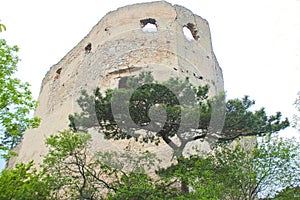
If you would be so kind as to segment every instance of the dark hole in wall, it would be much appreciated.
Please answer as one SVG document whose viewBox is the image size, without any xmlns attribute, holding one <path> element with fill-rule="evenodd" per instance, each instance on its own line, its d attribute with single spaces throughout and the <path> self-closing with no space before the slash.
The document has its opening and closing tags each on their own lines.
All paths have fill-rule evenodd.
<svg viewBox="0 0 300 200">
<path fill-rule="evenodd" d="M 86 53 L 90 53 L 92 48 L 92 44 L 90 43 L 89 42 L 85 48 L 85 51 Z"/>
<path fill-rule="evenodd" d="M 145 19 L 141 19 L 140 22 L 142 28 L 145 26 L 149 23 L 154 25 L 157 26 L 156 21 L 155 19 L 151 18 L 147 18 Z"/>
<path fill-rule="evenodd" d="M 191 32 L 192 35 L 195 40 L 198 40 L 199 38 L 199 36 L 197 34 L 198 32 L 194 24 L 190 23 L 188 23 L 188 24 L 184 26 L 184 27 L 188 28 Z"/>
<path fill-rule="evenodd" d="M 197 74 L 198 73 L 193 73 L 194 77 L 196 77 L 198 79 L 202 80 L 203 78 L 204 77 Z"/>
<path fill-rule="evenodd" d="M 60 74 L 62 70 L 62 68 L 58 68 L 56 71 L 57 74 Z"/>
</svg>

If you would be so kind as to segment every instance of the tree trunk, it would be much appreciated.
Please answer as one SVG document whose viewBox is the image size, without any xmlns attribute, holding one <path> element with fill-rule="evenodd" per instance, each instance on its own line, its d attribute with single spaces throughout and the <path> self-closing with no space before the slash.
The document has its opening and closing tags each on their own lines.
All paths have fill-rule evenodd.
<svg viewBox="0 0 300 200">
<path fill-rule="evenodd" d="M 182 153 L 182 149 L 179 149 L 177 153 L 178 153 L 177 161 L 179 166 L 182 165 L 181 168 L 181 174 L 185 174 L 187 169 L 186 166 L 186 164 L 183 157 Z M 185 177 L 180 179 L 181 183 L 180 182 L 181 186 L 181 192 L 182 194 L 186 194 L 189 193 L 188 182 L 187 178 Z"/>
</svg>

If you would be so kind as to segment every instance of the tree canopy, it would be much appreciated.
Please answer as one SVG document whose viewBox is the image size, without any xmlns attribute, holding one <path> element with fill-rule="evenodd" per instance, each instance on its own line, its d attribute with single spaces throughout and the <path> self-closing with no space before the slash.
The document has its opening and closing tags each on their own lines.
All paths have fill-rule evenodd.
<svg viewBox="0 0 300 200">
<path fill-rule="evenodd" d="M 104 134 L 107 139 L 112 139 L 116 140 L 133 138 L 142 143 L 154 143 L 159 146 L 160 142 L 165 142 L 173 151 L 174 155 L 177 159 L 178 167 L 181 164 L 185 166 L 183 155 L 183 150 L 189 142 L 196 141 L 210 140 L 216 142 L 211 146 L 217 146 L 221 144 L 228 143 L 243 137 L 269 136 L 289 126 L 288 119 L 281 120 L 281 113 L 279 112 L 274 115 L 268 116 L 263 108 L 252 112 L 251 107 L 256 103 L 247 96 L 242 99 L 235 99 L 229 100 L 225 103 L 223 94 L 212 98 L 208 98 L 209 86 L 194 86 L 190 83 L 188 77 L 184 80 L 172 78 L 163 83 L 157 83 L 150 72 L 142 72 L 138 76 L 128 78 L 126 87 L 122 88 L 106 90 L 102 95 L 100 88 L 96 89 L 93 95 L 88 95 L 86 91 L 82 91 L 82 96 L 78 99 L 78 103 L 83 112 L 70 115 L 70 126 L 73 131 L 85 131 L 89 128 L 99 128 L 99 131 Z M 190 180 L 181 176 L 181 192 L 185 193 L 189 193 Z M 217 118 L 211 127 L 211 121 L 213 117 Z M 186 169 L 184 166 L 180 173 L 183 174 Z M 252 194 L 257 196 L 257 189 Z M 175 138 L 179 140 L 179 144 L 175 142 Z M 217 117 L 213 116 L 217 112 Z M 141 129 L 145 131 L 142 134 Z"/>
<path fill-rule="evenodd" d="M 162 83 L 155 80 L 151 73 L 144 72 L 137 76 L 128 78 L 124 87 L 115 89 L 109 89 L 102 93 L 100 88 L 96 88 L 92 95 L 82 90 L 82 95 L 77 101 L 83 112 L 69 116 L 70 130 L 61 131 L 46 140 L 49 151 L 37 170 L 33 161 L 26 164 L 22 163 L 17 164 L 14 169 L 5 169 L 0 174 L 0 199 L 157 199 L 228 199 L 232 200 L 257 199 L 259 193 L 267 198 L 288 199 L 298 197 L 300 178 L 298 173 L 300 169 L 299 163 L 290 161 L 297 159 L 299 144 L 292 140 L 276 138 L 274 134 L 290 125 L 288 119 L 281 119 L 281 112 L 268 116 L 263 108 L 253 111 L 252 106 L 256 103 L 247 96 L 241 99 L 232 99 L 225 102 L 225 94 L 209 98 L 209 86 L 195 86 L 190 83 L 188 78 L 184 79 L 172 78 Z M 0 39 L 0 149 L 8 151 L 15 147 L 21 140 L 23 132 L 28 128 L 33 128 L 39 126 L 40 118 L 29 118 L 29 113 L 36 108 L 36 102 L 32 98 L 28 83 L 23 83 L 14 77 L 19 59 L 17 55 L 18 46 L 8 46 L 5 40 Z M 131 151 L 117 152 L 112 151 L 91 153 L 91 136 L 88 132 L 88 128 L 97 128 L 106 139 L 123 140 L 132 139 L 141 143 L 167 144 L 173 151 L 176 161 L 167 168 L 156 168 L 160 161 L 155 154 L 146 151 L 134 156 Z M 192 141 L 208 141 L 214 149 L 211 154 L 200 152 L 183 157 L 184 148 Z M 261 140 L 248 149 L 240 138 L 252 137 L 252 141 Z M 0 32 L 7 30 L 5 25 L 0 23 Z M 156 167 L 155 174 L 150 175 L 147 171 Z M 295 103 L 300 110 L 300 97 Z M 300 119 L 295 117 L 296 123 Z"/>
<path fill-rule="evenodd" d="M 127 80 L 127 87 L 114 90 L 110 89 L 102 93 L 98 87 L 92 96 L 84 90 L 78 102 L 83 111 L 70 116 L 70 130 L 64 130 L 46 140 L 49 151 L 40 167 L 40 173 L 30 163 L 17 165 L 16 169 L 4 170 L 0 176 L 0 184 L 9 181 L 17 187 L 12 188 L 0 187 L 0 194 L 11 195 L 9 199 L 18 199 L 20 192 L 11 193 L 11 191 L 24 191 L 28 198 L 33 198 L 41 192 L 40 199 L 182 199 L 198 199 L 202 200 L 215 199 L 228 199 L 233 200 L 256 199 L 260 193 L 266 197 L 279 196 L 280 188 L 270 186 L 279 185 L 283 188 L 291 188 L 300 183 L 298 172 L 300 168 L 298 164 L 290 165 L 290 161 L 298 155 L 298 144 L 290 140 L 275 139 L 274 134 L 290 125 L 287 119 L 282 120 L 279 112 L 269 117 L 263 109 L 253 111 L 250 107 L 256 103 L 247 96 L 242 99 L 229 100 L 220 107 L 214 108 L 214 105 L 222 105 L 224 96 L 208 98 L 209 86 L 196 87 L 190 84 L 189 80 L 171 79 L 161 85 L 154 80 L 150 73 L 144 73 Z M 123 152 L 106 151 L 91 153 L 91 136 L 88 132 L 89 128 L 98 128 L 100 134 L 104 134 L 106 139 L 125 140 L 134 138 L 136 142 L 159 144 L 164 141 L 173 151 L 177 161 L 166 168 L 157 168 L 159 160 L 155 154 L 146 151 L 134 156 L 128 149 Z M 210 153 L 197 152 L 183 157 L 183 151 L 187 143 L 193 141 L 201 141 L 213 137 L 215 141 L 214 150 Z M 218 121 L 224 125 L 222 130 L 211 128 L 210 123 L 214 109 L 224 112 L 224 121 Z M 243 143 L 245 137 L 252 137 L 253 144 L 252 148 L 247 148 Z M 157 169 L 153 175 L 147 172 L 151 169 Z M 40 191 L 40 186 L 46 187 L 45 191 Z M 124 104 L 128 109 L 127 113 L 123 109 Z M 175 142 L 174 138 L 178 139 L 181 143 Z M 260 142 L 256 143 L 256 138 L 260 138 Z M 114 106 L 120 106 L 116 111 Z"/>
<path fill-rule="evenodd" d="M 22 137 L 23 132 L 28 128 L 33 128 L 39 126 L 40 119 L 36 117 L 33 118 L 28 114 L 35 109 L 37 104 L 35 100 L 33 100 L 31 92 L 29 88 L 29 83 L 22 83 L 19 79 L 14 77 L 17 70 L 17 65 L 19 61 L 17 54 L 18 50 L 18 46 L 9 46 L 4 39 L 0 39 L 0 149 L 6 151 L 11 149 L 17 145 L 20 141 Z"/>
<path fill-rule="evenodd" d="M 298 155 L 297 149 L 299 144 L 295 143 L 290 139 L 273 138 L 272 142 L 267 138 L 253 148 L 247 150 L 242 143 L 237 143 L 233 146 L 224 145 L 212 154 L 195 154 L 185 157 L 181 157 L 179 162 L 165 168 L 157 169 L 155 176 L 151 176 L 147 171 L 159 162 L 155 155 L 149 152 L 144 152 L 138 156 L 133 155 L 129 152 L 116 152 L 112 151 L 91 153 L 90 148 L 91 136 L 87 133 L 82 133 L 66 130 L 48 138 L 46 142 L 49 147 L 49 152 L 45 157 L 38 173 L 32 162 L 25 164 L 18 164 L 15 169 L 5 170 L 0 174 L 0 198 L 7 199 L 114 199 L 196 199 L 204 200 L 213 199 L 243 200 L 247 199 L 252 200 L 256 199 L 259 193 L 266 198 L 273 198 L 275 194 L 277 199 L 281 199 L 286 196 L 292 196 L 293 187 L 300 183 L 299 173 L 300 165 L 291 165 L 290 161 Z M 181 192 L 180 181 L 185 181 L 190 191 Z M 281 188 L 291 188 L 281 191 Z"/>
<path fill-rule="evenodd" d="M 113 139 L 117 140 L 134 138 L 138 141 L 148 143 L 149 141 L 158 145 L 162 140 L 171 147 L 174 152 L 177 152 L 177 156 L 181 156 L 183 150 L 188 142 L 212 138 L 218 143 L 229 142 L 241 137 L 248 136 L 263 136 L 277 132 L 289 126 L 288 119 L 281 120 L 281 113 L 279 112 L 274 115 L 268 116 L 263 108 L 256 111 L 251 111 L 251 106 L 255 105 L 255 101 L 251 100 L 246 96 L 242 99 L 237 99 L 229 100 L 224 104 L 224 94 L 213 98 L 208 98 L 209 86 L 194 86 L 190 83 L 188 77 L 184 80 L 172 78 L 163 83 L 157 83 L 150 72 L 145 72 L 136 77 L 132 77 L 127 80 L 127 88 L 112 89 L 106 90 L 105 94 L 100 93 L 100 88 L 96 89 L 93 95 L 88 95 L 86 91 L 82 91 L 82 97 L 78 99 L 78 103 L 83 111 L 70 116 L 70 127 L 75 131 L 79 130 L 83 131 L 92 127 L 98 127 L 105 135 L 107 139 Z M 217 119 L 212 126 L 211 121 L 216 112 Z M 174 138 L 180 139 L 180 145 L 174 143 Z M 145 131 L 145 135 L 140 133 L 141 129 Z"/>
<path fill-rule="evenodd" d="M 36 169 L 32 161 L 27 164 L 20 163 L 16 165 L 15 169 L 5 169 L 1 172 L 0 177 L 0 199 L 12 200 L 23 199 L 37 199 L 39 200 L 48 199 L 50 192 L 48 185 L 48 183 L 44 178 L 43 174 Z"/>
</svg>

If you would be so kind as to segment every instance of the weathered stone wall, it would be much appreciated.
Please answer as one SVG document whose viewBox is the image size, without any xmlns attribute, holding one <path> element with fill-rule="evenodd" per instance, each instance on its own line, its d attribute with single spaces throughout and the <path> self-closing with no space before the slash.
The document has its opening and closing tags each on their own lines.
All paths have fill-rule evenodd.
<svg viewBox="0 0 300 200">
<path fill-rule="evenodd" d="M 60 62 L 52 67 L 46 75 L 42 83 L 39 99 L 39 105 L 34 115 L 42 118 L 41 126 L 36 129 L 26 131 L 22 143 L 17 147 L 18 157 L 10 160 L 8 168 L 12 166 L 17 162 L 26 162 L 30 160 L 41 161 L 41 156 L 46 154 L 47 149 L 44 143 L 45 139 L 61 130 L 68 128 L 68 115 L 79 111 L 76 102 L 81 90 L 85 89 L 91 92 L 95 87 L 99 86 L 103 89 L 117 87 L 120 79 L 125 76 L 134 75 L 144 70 L 152 70 L 155 78 L 159 80 L 164 80 L 171 77 L 184 77 L 189 76 L 192 83 L 196 85 L 210 84 L 210 95 L 216 95 L 223 90 L 223 82 L 222 73 L 212 49 L 210 31 L 207 21 L 181 6 L 173 6 L 165 1 L 139 4 L 123 7 L 106 15 L 77 46 L 72 49 Z M 106 141 L 101 134 L 93 132 L 93 150 L 121 150 L 128 145 L 128 141 Z M 143 147 L 155 152 L 159 152 L 161 158 L 167 162 L 172 152 L 166 144 L 159 147 L 148 144 Z M 143 32 L 140 20 L 149 18 L 156 19 L 157 32 Z M 193 24 L 197 40 L 188 41 L 183 34 L 182 27 Z M 86 52 L 85 47 L 91 42 L 91 52 Z M 141 147 L 130 142 L 134 149 Z"/>
</svg>

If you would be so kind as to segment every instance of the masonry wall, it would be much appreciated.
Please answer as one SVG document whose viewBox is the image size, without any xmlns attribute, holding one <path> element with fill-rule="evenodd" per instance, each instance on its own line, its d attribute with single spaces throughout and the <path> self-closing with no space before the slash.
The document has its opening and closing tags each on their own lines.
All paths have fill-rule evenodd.
<svg viewBox="0 0 300 200">
<path fill-rule="evenodd" d="M 173 6 L 165 1 L 139 4 L 123 7 L 106 15 L 90 32 L 85 38 L 81 41 L 58 63 L 50 68 L 42 83 L 39 99 L 39 105 L 34 115 L 41 117 L 42 121 L 39 128 L 26 131 L 22 142 L 16 149 L 19 156 L 10 160 L 8 167 L 12 167 L 16 162 L 27 162 L 31 160 L 41 163 L 42 157 L 48 152 L 44 143 L 45 139 L 61 130 L 68 128 L 68 115 L 80 111 L 75 100 L 80 96 L 80 90 L 85 89 L 90 92 L 98 86 L 103 90 L 117 87 L 122 77 L 135 75 L 143 71 L 152 71 L 155 78 L 159 80 L 164 80 L 170 77 L 190 77 L 190 81 L 195 85 L 210 84 L 210 96 L 215 95 L 223 91 L 223 82 L 222 73 L 212 49 L 210 32 L 208 22 L 185 8 L 177 5 Z M 172 153 L 170 148 L 166 144 L 159 147 L 151 145 L 139 146 L 130 141 L 106 141 L 101 134 L 93 132 L 93 147 L 94 151 L 105 150 L 122 150 L 130 144 L 134 152 L 142 148 L 159 153 L 160 157 L 167 163 Z M 143 32 L 141 20 L 150 18 L 156 20 L 157 32 Z M 188 25 L 194 25 L 193 30 L 197 31 L 195 40 L 190 41 L 185 38 L 182 28 Z M 91 49 L 85 49 L 91 43 Z"/>
</svg>

